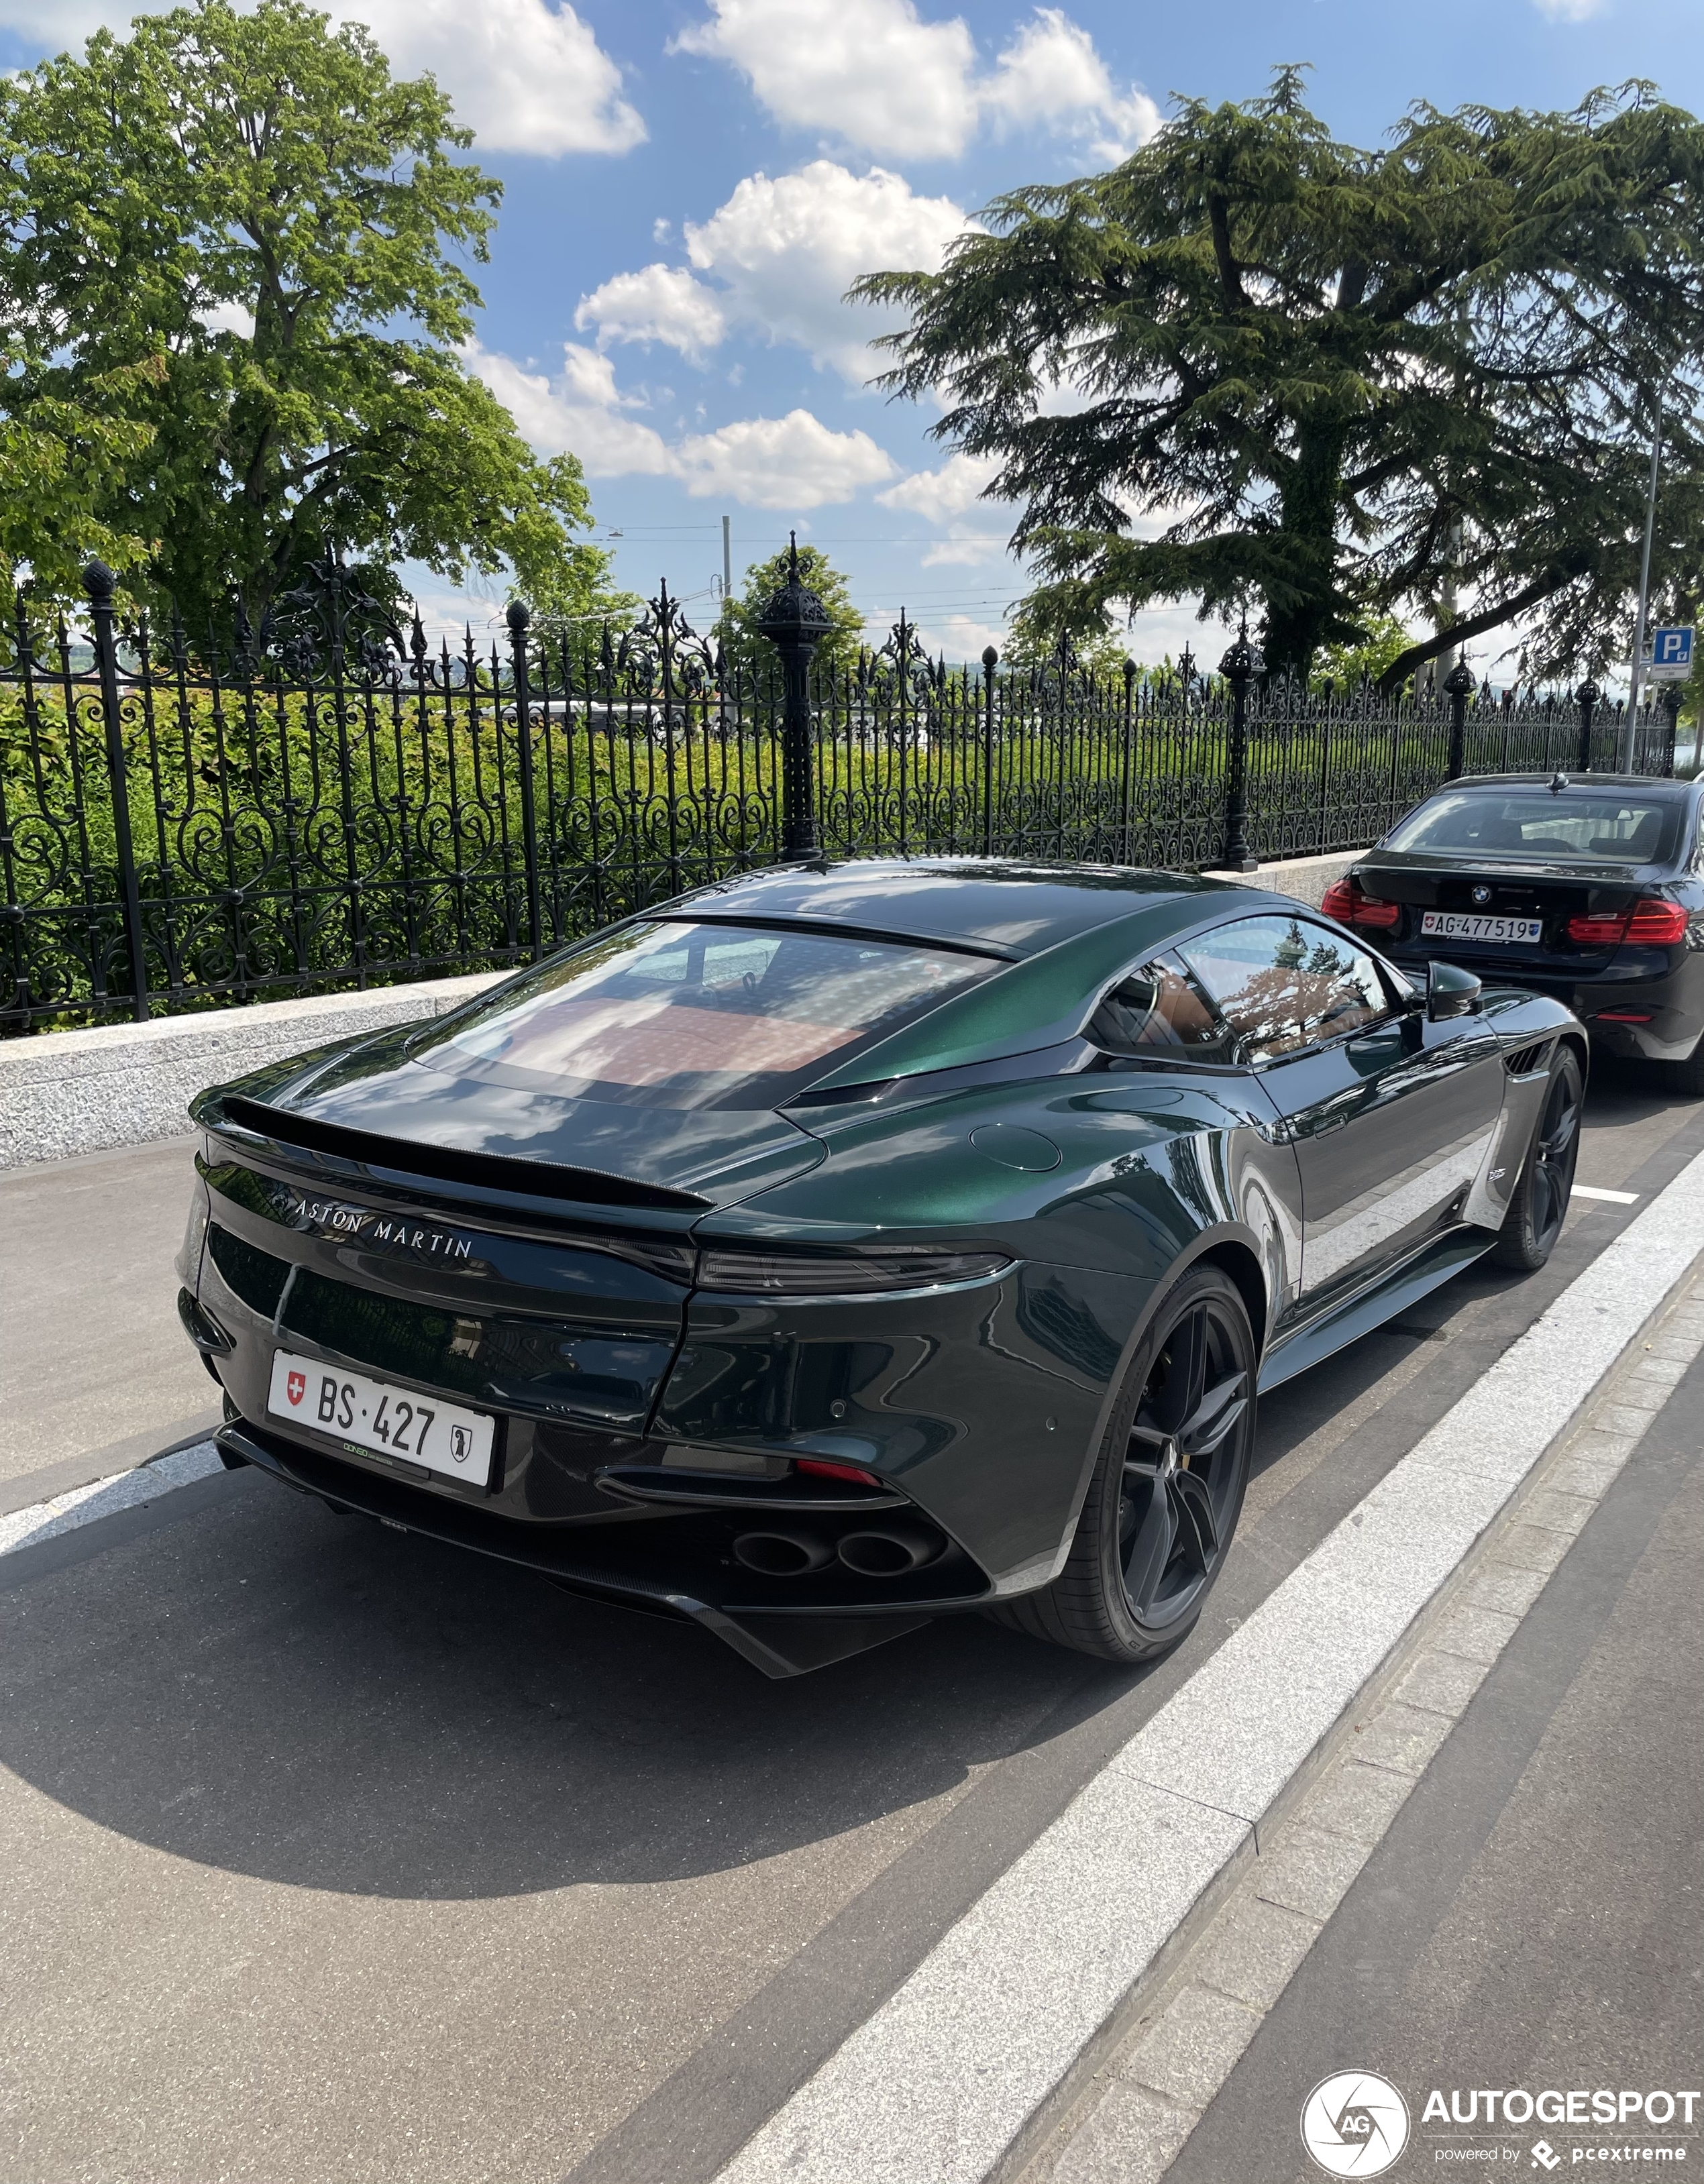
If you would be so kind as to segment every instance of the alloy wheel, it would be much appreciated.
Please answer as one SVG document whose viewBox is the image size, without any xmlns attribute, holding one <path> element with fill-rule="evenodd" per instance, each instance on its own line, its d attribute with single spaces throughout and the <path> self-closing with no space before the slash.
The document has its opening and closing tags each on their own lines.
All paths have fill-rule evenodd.
<svg viewBox="0 0 1704 2184">
<path fill-rule="evenodd" d="M 1251 1435 L 1252 1359 L 1245 1352 L 1245 1335 L 1222 1303 L 1211 1296 L 1189 1306 L 1157 1348 L 1130 1430 L 1122 1480 L 1119 1546 L 1126 1593 L 1134 1618 L 1150 1630 L 1167 1626 L 1189 1613 L 1215 1574 L 1226 1550 L 1240 1500 Z"/>
<path fill-rule="evenodd" d="M 1532 1228 L 1538 1249 L 1547 1252 L 1560 1229 L 1567 1210 L 1578 1153 L 1581 1106 L 1578 1081 L 1571 1069 L 1559 1069 L 1551 1084 L 1534 1146 L 1532 1184 Z"/>
</svg>

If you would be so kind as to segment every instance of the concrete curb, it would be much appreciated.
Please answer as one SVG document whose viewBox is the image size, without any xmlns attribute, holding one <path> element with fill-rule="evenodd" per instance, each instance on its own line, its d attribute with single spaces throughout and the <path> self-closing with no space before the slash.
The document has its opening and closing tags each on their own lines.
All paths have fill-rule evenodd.
<svg viewBox="0 0 1704 2184">
<path fill-rule="evenodd" d="M 1204 876 L 1284 894 L 1317 910 L 1328 889 L 1347 872 L 1368 851 L 1362 850 L 1282 861 L 1267 864 L 1250 873 L 1213 870 Z"/>
<path fill-rule="evenodd" d="M 204 1088 L 331 1042 L 447 1012 L 506 974 L 492 972 L 367 991 L 298 999 L 0 1042 L 0 1170 L 170 1137 L 188 1132 L 187 1102 Z"/>
</svg>

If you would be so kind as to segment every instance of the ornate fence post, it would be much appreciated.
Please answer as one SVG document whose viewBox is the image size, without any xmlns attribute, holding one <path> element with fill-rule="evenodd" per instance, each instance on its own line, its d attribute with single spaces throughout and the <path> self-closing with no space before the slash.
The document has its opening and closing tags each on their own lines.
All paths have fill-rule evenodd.
<svg viewBox="0 0 1704 2184">
<path fill-rule="evenodd" d="M 812 765 L 811 725 L 808 684 L 809 666 L 815 646 L 831 629 L 830 619 L 818 596 L 804 585 L 799 572 L 795 534 L 790 534 L 788 581 L 771 599 L 755 627 L 775 645 L 781 657 L 784 680 L 784 703 L 781 751 L 782 837 L 782 856 L 788 860 L 813 857 L 819 854 Z"/>
<path fill-rule="evenodd" d="M 1595 708 L 1602 694 L 1595 682 L 1589 678 L 1575 692 L 1575 701 L 1579 710 L 1579 734 L 1577 771 L 1584 773 L 1592 770 L 1592 736 Z"/>
<path fill-rule="evenodd" d="M 1474 677 L 1463 655 L 1459 659 L 1445 682 L 1444 689 L 1450 699 L 1451 709 L 1447 778 L 1452 781 L 1461 778 L 1465 770 L 1465 738 L 1467 701 L 1476 688 Z"/>
<path fill-rule="evenodd" d="M 1662 773 L 1665 777 L 1672 778 L 1674 773 L 1679 712 L 1681 701 L 1681 687 L 1671 682 L 1665 688 L 1663 702 L 1666 721 Z"/>
<path fill-rule="evenodd" d="M 1138 671 L 1135 660 L 1127 657 L 1122 666 L 1123 697 L 1123 729 L 1122 765 L 1120 850 L 1121 862 L 1128 866 L 1131 858 L 1133 753 L 1133 689 Z"/>
<path fill-rule="evenodd" d="M 995 671 L 999 658 L 998 649 L 990 644 L 982 653 L 983 676 L 983 855 L 991 858 L 994 853 L 993 838 L 993 788 L 995 752 Z"/>
<path fill-rule="evenodd" d="M 149 1015 L 147 974 L 139 889 L 128 796 L 127 765 L 122 741 L 113 601 L 115 581 L 113 572 L 99 560 L 92 560 L 82 573 L 90 605 L 96 666 L 99 679 L 105 735 L 105 749 L 112 794 L 115 843 L 127 949 L 133 983 L 133 1017 L 137 1022 L 147 1022 Z"/>
<path fill-rule="evenodd" d="M 1247 838 L 1246 770 L 1247 766 L 1247 699 L 1249 687 L 1256 671 L 1254 653 L 1248 642 L 1245 620 L 1237 640 L 1221 659 L 1220 671 L 1232 687 L 1233 709 L 1228 753 L 1225 842 L 1221 867 L 1228 871 L 1250 872 L 1257 869 L 1257 861 L 1251 854 Z"/>
<path fill-rule="evenodd" d="M 509 605 L 506 615 L 510 639 L 521 814 L 522 846 L 526 892 L 528 944 L 532 960 L 537 961 L 543 955 L 543 929 L 533 760 L 531 732 L 527 646 L 530 610 L 518 599 Z"/>
</svg>

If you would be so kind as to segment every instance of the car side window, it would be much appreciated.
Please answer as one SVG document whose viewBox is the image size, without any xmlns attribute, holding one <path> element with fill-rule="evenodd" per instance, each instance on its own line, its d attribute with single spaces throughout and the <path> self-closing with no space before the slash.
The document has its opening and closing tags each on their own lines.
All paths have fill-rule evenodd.
<svg viewBox="0 0 1704 2184">
<path fill-rule="evenodd" d="M 1236 921 L 1200 937 L 1180 952 L 1215 1001 L 1235 1039 L 1237 1059 L 1253 1064 L 1367 1028 L 1392 1013 L 1389 995 L 1373 958 L 1346 939 L 1300 916 L 1267 916 Z"/>
<path fill-rule="evenodd" d="M 1111 1054 L 1158 1060 L 1170 1055 L 1198 1061 L 1224 1062 L 1232 1059 L 1232 1041 L 1227 1027 L 1196 980 L 1180 960 L 1162 956 L 1145 964 L 1107 995 L 1088 1025 L 1085 1035 Z"/>
</svg>

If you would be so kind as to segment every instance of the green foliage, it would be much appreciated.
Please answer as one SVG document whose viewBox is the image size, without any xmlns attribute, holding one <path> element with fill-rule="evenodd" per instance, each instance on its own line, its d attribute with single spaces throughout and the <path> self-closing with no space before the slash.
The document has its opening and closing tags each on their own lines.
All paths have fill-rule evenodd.
<svg viewBox="0 0 1704 2184">
<path fill-rule="evenodd" d="M 743 590 L 731 600 L 718 626 L 727 658 L 742 667 L 761 673 L 777 657 L 773 646 L 757 632 L 756 626 L 773 594 L 788 581 L 788 553 L 785 550 L 748 567 Z M 819 548 L 808 544 L 797 548 L 800 580 L 819 597 L 830 618 L 833 629 L 816 644 L 814 658 L 821 668 L 844 669 L 855 664 L 863 638 L 863 619 L 851 602 L 848 581 Z"/>
<path fill-rule="evenodd" d="M 1416 105 L 1377 152 L 1337 142 L 1304 103 L 1301 71 L 1280 70 L 1267 98 L 1214 108 L 1191 99 L 1150 142 L 1112 172 L 1005 194 L 954 246 L 940 273 L 880 272 L 857 282 L 853 295 L 910 312 L 883 385 L 916 399 L 946 395 L 937 437 L 1000 465 L 988 492 L 1020 507 L 1013 544 L 1034 554 L 1044 581 L 1032 606 L 1052 624 L 1094 631 L 1110 610 L 1196 597 L 1208 615 L 1258 610 L 1268 665 L 1306 673 L 1321 647 L 1360 647 L 1380 617 L 1406 610 L 1435 617 L 1453 555 L 1462 614 L 1386 664 L 1387 688 L 1451 645 L 1528 616 L 1540 670 L 1626 657 L 1653 395 L 1667 391 L 1671 418 L 1657 569 L 1661 589 L 1697 566 L 1704 526 L 1704 442 L 1696 410 L 1704 343 L 1704 125 L 1641 83 L 1592 94 L 1569 114 Z M 1157 538 L 1131 536 L 1131 509 L 1184 510 Z"/>
<path fill-rule="evenodd" d="M 1315 679 L 1328 678 L 1338 689 L 1356 687 L 1365 678 L 1377 684 L 1411 646 L 1410 631 L 1392 614 L 1378 614 L 1367 616 L 1365 633 L 1360 643 L 1326 647 L 1314 660 L 1312 670 Z"/>
<path fill-rule="evenodd" d="M 1026 600 L 1015 613 L 1006 642 L 1001 649 L 1001 663 L 1010 670 L 1024 670 L 1047 666 L 1057 659 L 1061 635 L 1068 637 L 1075 665 L 1099 676 L 1119 677 L 1128 655 L 1128 638 L 1100 616 L 1099 627 L 1062 627 L 1045 613 L 1042 602 Z"/>
<path fill-rule="evenodd" d="M 33 566 L 37 593 L 67 597 L 76 561 L 103 543 L 142 599 L 175 598 L 193 634 L 228 623 L 233 596 L 257 626 L 269 604 L 328 544 L 380 564 L 414 556 L 450 581 L 508 571 L 519 590 L 562 613 L 589 605 L 603 585 L 606 557 L 572 535 L 590 520 L 583 476 L 571 455 L 541 462 L 523 443 L 506 410 L 460 360 L 480 298 L 462 261 L 483 261 L 500 186 L 458 154 L 471 142 L 432 78 L 399 83 L 365 31 L 287 0 L 240 12 L 226 0 L 138 18 L 128 40 L 99 30 L 81 58 L 65 54 L 0 82 L 0 307 L 14 344 L 0 394 L 8 476 L 34 467 L 58 482 L 32 531 L 0 543 Z"/>
</svg>

